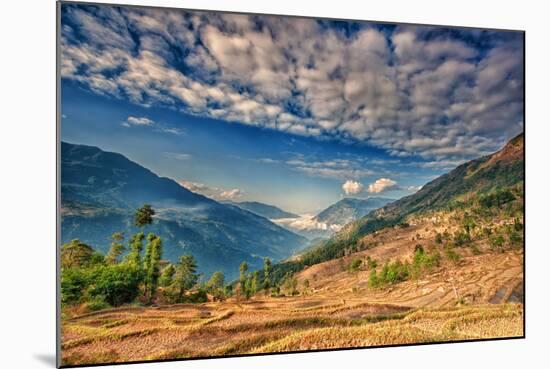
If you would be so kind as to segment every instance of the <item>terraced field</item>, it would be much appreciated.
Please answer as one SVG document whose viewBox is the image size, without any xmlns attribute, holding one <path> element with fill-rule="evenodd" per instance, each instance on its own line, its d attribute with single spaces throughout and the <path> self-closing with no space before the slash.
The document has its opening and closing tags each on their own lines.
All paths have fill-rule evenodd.
<svg viewBox="0 0 550 369">
<path fill-rule="evenodd" d="M 66 320 L 63 325 L 63 363 L 67 365 L 74 364 L 201 357 L 269 352 L 278 352 L 362 346 L 369 346 L 521 336 L 523 332 L 523 307 L 519 304 L 484 305 L 433 309 L 411 308 L 401 306 L 369 303 L 358 300 L 336 303 L 325 299 L 295 297 L 275 299 L 256 299 L 243 303 L 234 302 L 210 303 L 199 305 L 177 305 L 159 308 L 126 307 L 78 316 Z"/>
<path fill-rule="evenodd" d="M 355 258 L 365 259 L 369 256 L 381 263 L 393 260 L 410 261 L 415 245 L 420 242 L 428 249 L 438 247 L 433 242 L 437 224 L 429 224 L 424 220 L 405 229 L 388 229 L 363 238 L 360 242 L 380 242 L 375 247 L 307 268 L 296 275 L 301 295 L 290 297 L 268 297 L 258 294 L 247 301 L 234 297 L 222 302 L 143 307 L 129 306 L 84 314 L 74 310 L 65 311 L 62 327 L 62 360 L 64 365 L 223 356 L 243 354 L 389 345 L 523 336 L 523 250 L 515 249 L 498 252 L 492 251 L 481 241 L 477 242 L 479 253 L 470 248 L 456 248 L 461 258 L 456 262 L 444 257 L 440 265 L 418 278 L 375 289 L 368 287 L 369 270 L 361 268 L 351 273 L 346 266 Z"/>
</svg>

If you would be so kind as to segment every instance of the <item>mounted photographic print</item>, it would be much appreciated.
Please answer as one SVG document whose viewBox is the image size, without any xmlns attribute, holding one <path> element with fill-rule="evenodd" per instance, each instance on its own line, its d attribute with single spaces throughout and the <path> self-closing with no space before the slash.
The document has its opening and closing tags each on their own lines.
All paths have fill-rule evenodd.
<svg viewBox="0 0 550 369">
<path fill-rule="evenodd" d="M 65 366 L 190 359 L 524 337 L 524 32 L 518 31 L 161 8 L 59 2 L 58 17 L 58 365 Z"/>
</svg>

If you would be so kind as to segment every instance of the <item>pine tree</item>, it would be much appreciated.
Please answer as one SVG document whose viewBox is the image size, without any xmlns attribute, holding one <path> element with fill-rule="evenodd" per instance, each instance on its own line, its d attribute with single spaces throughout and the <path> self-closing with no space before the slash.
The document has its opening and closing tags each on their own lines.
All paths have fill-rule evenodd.
<svg viewBox="0 0 550 369">
<path fill-rule="evenodd" d="M 197 282 L 199 277 L 196 272 L 197 270 L 197 265 L 195 259 L 191 254 L 187 255 L 181 256 L 179 262 L 176 267 L 176 274 L 174 283 L 175 287 L 179 289 L 179 301 L 181 301 L 186 291 L 190 290 Z"/>
</svg>

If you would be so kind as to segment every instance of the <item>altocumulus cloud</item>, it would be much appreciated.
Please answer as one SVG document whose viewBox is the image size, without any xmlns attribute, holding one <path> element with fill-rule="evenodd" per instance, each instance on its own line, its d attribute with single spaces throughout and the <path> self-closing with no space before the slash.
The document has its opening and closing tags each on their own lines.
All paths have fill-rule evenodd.
<svg viewBox="0 0 550 369">
<path fill-rule="evenodd" d="M 349 28 L 342 23 L 280 17 L 192 12 L 64 4 L 62 12 L 61 76 L 79 83 L 95 93 L 122 98 L 143 106 L 167 106 L 187 113 L 264 127 L 299 135 L 367 143 L 397 157 L 417 155 L 427 159 L 458 161 L 478 156 L 496 150 L 509 138 L 523 129 L 523 42 L 521 33 L 437 28 L 415 26 L 381 27 L 371 23 L 358 23 Z M 309 172 L 317 169 L 304 167 Z"/>
</svg>

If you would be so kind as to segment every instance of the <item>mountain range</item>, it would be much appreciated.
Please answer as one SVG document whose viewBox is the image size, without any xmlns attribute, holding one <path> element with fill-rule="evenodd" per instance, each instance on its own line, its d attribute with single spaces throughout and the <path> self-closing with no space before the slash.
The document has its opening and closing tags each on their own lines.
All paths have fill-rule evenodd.
<svg viewBox="0 0 550 369">
<path fill-rule="evenodd" d="M 462 206 L 472 199 L 478 199 L 483 196 L 507 189 L 520 187 L 524 180 L 524 135 L 522 133 L 509 141 L 500 151 L 469 161 L 444 174 L 425 185 L 416 193 L 392 202 L 378 209 L 372 211 L 363 217 L 347 224 L 338 232 L 334 233 L 330 238 L 312 249 L 308 247 L 301 255 L 299 262 L 291 261 L 279 266 L 280 271 L 297 270 L 304 265 L 311 265 L 341 257 L 346 254 L 346 249 L 355 244 L 362 237 L 379 230 L 401 224 L 407 216 L 421 214 L 428 211 Z"/>
<path fill-rule="evenodd" d="M 348 223 L 358 219 L 364 216 L 373 210 L 377 209 L 395 200 L 395 199 L 380 197 L 370 197 L 365 199 L 355 198 L 345 198 L 339 201 L 322 211 L 313 218 L 316 221 L 332 225 L 338 225 L 342 226 Z"/>
<path fill-rule="evenodd" d="M 62 243 L 77 238 L 102 252 L 107 252 L 110 243 L 109 236 L 115 232 L 124 231 L 127 237 L 137 231 L 132 222 L 134 210 L 146 203 L 152 205 L 157 212 L 153 224 L 146 227 L 145 231 L 160 234 L 163 240 L 164 258 L 174 262 L 183 254 L 190 253 L 195 256 L 201 272 L 208 274 L 220 270 L 229 278 L 237 277 L 239 264 L 244 260 L 253 268 L 261 267 L 264 257 L 269 257 L 276 261 L 288 257 L 307 244 L 306 239 L 275 224 L 266 218 L 232 204 L 224 204 L 188 190 L 171 179 L 161 177 L 120 154 L 104 151 L 98 148 L 61 142 L 61 233 Z"/>
<path fill-rule="evenodd" d="M 299 215 L 294 214 L 281 209 L 275 206 L 259 202 L 253 201 L 248 201 L 238 202 L 228 201 L 224 203 L 228 203 L 237 206 L 243 209 L 264 217 L 270 219 L 278 219 L 295 218 L 299 218 Z"/>
</svg>

